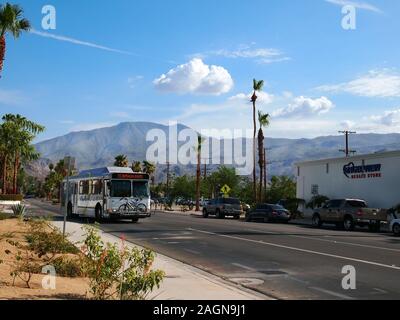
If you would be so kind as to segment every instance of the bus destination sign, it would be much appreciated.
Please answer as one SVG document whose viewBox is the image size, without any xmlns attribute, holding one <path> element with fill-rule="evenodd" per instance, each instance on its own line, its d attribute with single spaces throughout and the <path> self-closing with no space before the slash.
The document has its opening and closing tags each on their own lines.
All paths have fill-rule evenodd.
<svg viewBox="0 0 400 320">
<path fill-rule="evenodd" d="M 126 180 L 124 179 L 131 180 L 149 180 L 149 176 L 148 174 L 130 173 L 115 173 L 112 175 L 112 179 L 121 179 Z"/>
</svg>

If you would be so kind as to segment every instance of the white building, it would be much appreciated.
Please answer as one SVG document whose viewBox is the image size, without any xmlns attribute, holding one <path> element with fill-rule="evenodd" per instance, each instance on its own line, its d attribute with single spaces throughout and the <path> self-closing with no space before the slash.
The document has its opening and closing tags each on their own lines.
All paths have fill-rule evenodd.
<svg viewBox="0 0 400 320">
<path fill-rule="evenodd" d="M 309 201 L 314 195 L 324 195 L 331 199 L 349 198 L 364 199 L 370 207 L 383 208 L 387 209 L 400 204 L 400 151 L 394 151 L 355 156 L 343 158 L 338 158 L 295 163 L 297 174 L 297 197 Z"/>
</svg>

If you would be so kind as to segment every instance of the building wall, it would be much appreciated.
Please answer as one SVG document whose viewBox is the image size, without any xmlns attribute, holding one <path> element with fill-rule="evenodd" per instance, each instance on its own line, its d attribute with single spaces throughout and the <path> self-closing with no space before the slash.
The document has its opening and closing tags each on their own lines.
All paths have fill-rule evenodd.
<svg viewBox="0 0 400 320">
<path fill-rule="evenodd" d="M 373 155 L 362 157 L 337 159 L 324 162 L 314 162 L 299 164 L 296 169 L 299 171 L 297 177 L 297 197 L 309 201 L 313 196 L 312 191 L 330 198 L 354 198 L 366 200 L 370 207 L 385 208 L 390 208 L 400 203 L 400 154 L 395 155 L 379 156 Z M 358 167 L 363 165 L 364 160 L 364 166 L 381 164 L 380 171 L 372 172 L 348 173 L 348 178 L 344 172 L 344 166 L 352 162 Z"/>
</svg>

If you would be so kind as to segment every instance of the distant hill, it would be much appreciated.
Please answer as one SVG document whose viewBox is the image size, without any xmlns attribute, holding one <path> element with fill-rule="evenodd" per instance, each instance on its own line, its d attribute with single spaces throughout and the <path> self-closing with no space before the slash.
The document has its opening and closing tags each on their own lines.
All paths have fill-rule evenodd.
<svg viewBox="0 0 400 320">
<path fill-rule="evenodd" d="M 169 127 L 159 124 L 147 122 L 125 122 L 112 127 L 98 129 L 89 131 L 75 132 L 39 143 L 34 146 L 43 158 L 25 167 L 28 173 L 42 178 L 48 171 L 48 162 L 56 162 L 67 154 L 76 157 L 79 170 L 104 166 L 112 164 L 116 155 L 121 154 L 127 155 L 130 161 L 135 160 L 145 160 L 146 150 L 153 143 L 145 141 L 148 130 L 155 129 L 163 130 L 168 138 Z M 312 139 L 286 139 L 266 138 L 265 144 L 268 149 L 269 175 L 293 175 L 293 162 L 302 161 L 343 156 L 338 150 L 343 148 L 344 136 L 326 136 Z M 400 150 L 400 134 L 358 134 L 351 137 L 351 147 L 357 149 L 358 154 L 364 154 L 385 151 Z M 171 167 L 171 172 L 180 175 L 186 173 L 194 174 L 195 167 L 178 165 Z M 156 179 L 160 181 L 165 178 L 166 166 L 158 166 Z M 178 131 L 189 127 L 178 123 L 177 127 Z M 212 171 L 217 166 L 210 166 Z"/>
</svg>

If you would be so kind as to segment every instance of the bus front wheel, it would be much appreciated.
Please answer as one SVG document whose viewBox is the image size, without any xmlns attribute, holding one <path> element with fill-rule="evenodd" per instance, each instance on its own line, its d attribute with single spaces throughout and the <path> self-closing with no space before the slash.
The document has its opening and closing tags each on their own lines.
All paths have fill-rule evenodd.
<svg viewBox="0 0 400 320">
<path fill-rule="evenodd" d="M 102 208 L 101 205 L 97 205 L 95 211 L 95 216 L 96 222 L 101 223 L 103 220 Z"/>
</svg>

